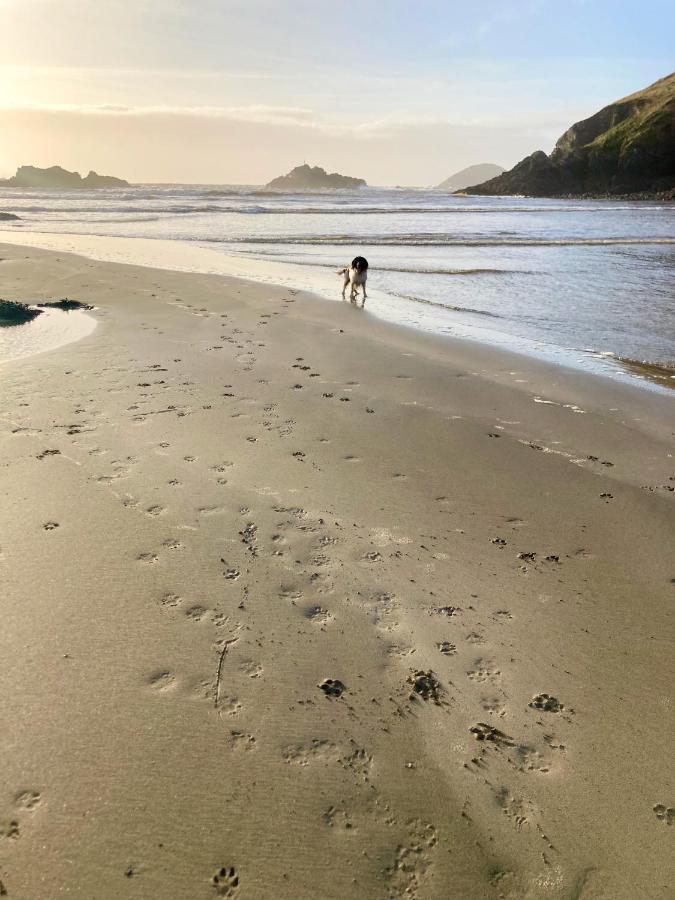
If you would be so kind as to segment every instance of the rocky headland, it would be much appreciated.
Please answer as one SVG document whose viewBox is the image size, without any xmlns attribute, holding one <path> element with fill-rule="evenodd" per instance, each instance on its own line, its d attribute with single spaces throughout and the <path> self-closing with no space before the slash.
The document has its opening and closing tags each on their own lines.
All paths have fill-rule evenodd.
<svg viewBox="0 0 675 900">
<path fill-rule="evenodd" d="M 487 181 L 466 187 L 466 193 L 479 195 L 580 196 L 637 199 L 671 199 L 675 194 L 675 72 L 644 89 L 606 106 L 594 115 L 571 126 L 560 138 L 551 154 L 538 150 L 518 163 L 513 169 Z"/>
</svg>

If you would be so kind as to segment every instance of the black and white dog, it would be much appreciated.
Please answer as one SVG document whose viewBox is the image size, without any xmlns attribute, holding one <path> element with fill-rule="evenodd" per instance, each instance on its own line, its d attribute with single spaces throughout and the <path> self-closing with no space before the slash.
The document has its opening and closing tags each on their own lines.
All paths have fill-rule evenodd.
<svg viewBox="0 0 675 900">
<path fill-rule="evenodd" d="M 338 274 L 343 277 L 342 297 L 345 298 L 345 292 L 348 285 L 350 286 L 350 300 L 355 302 L 357 288 L 361 286 L 363 297 L 362 306 L 367 298 L 366 291 L 366 285 L 368 269 L 368 262 L 363 256 L 357 256 L 352 261 L 350 266 L 339 271 Z"/>
</svg>

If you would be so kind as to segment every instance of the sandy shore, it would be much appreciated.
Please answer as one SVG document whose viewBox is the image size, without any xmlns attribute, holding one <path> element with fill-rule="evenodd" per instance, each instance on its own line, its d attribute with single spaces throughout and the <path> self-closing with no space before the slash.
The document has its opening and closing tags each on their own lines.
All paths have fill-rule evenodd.
<svg viewBox="0 0 675 900">
<path fill-rule="evenodd" d="M 1 718 L 0 883 L 10 900 L 261 898 L 458 898 L 664 900 L 672 895 L 675 788 L 672 778 L 672 628 L 675 473 L 673 400 L 474 345 L 432 338 L 378 321 L 357 309 L 238 280 L 92 262 L 76 256 L 2 245 L 1 297 L 29 301 L 71 297 L 97 306 L 95 332 L 63 348 L 0 365 L 3 404 L 0 427 Z"/>
</svg>

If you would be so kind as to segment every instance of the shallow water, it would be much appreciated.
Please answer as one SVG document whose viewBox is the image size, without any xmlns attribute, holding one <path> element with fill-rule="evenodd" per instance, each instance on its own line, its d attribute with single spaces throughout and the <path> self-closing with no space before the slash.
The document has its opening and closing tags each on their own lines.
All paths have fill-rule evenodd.
<svg viewBox="0 0 675 900">
<path fill-rule="evenodd" d="M 587 368 L 607 370 L 608 355 L 675 368 L 675 207 L 673 203 L 457 197 L 434 191 L 369 189 L 356 193 L 276 194 L 251 188 L 143 186 L 121 190 L 92 192 L 0 191 L 0 208 L 22 216 L 12 230 L 169 239 L 205 247 L 225 257 L 237 259 L 236 274 L 312 290 L 338 300 L 340 284 L 333 272 L 359 253 L 370 259 L 371 312 L 426 330 L 470 337 Z"/>
<path fill-rule="evenodd" d="M 80 311 L 64 312 L 60 310 L 46 309 L 38 317 L 24 324 L 0 327 L 0 362 L 22 358 L 57 348 L 82 338 L 93 332 L 97 324 L 95 319 Z"/>
</svg>

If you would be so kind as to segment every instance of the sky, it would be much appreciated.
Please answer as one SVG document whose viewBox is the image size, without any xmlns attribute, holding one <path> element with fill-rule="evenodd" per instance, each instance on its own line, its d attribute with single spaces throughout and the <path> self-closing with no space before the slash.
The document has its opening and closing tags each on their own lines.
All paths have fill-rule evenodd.
<svg viewBox="0 0 675 900">
<path fill-rule="evenodd" d="M 509 167 L 536 149 L 549 150 L 570 124 L 672 72 L 675 4 L 661 0 L 378 0 L 41 0 L 0 0 L 0 176 L 12 174 L 19 163 L 116 174 L 133 182 L 263 183 L 303 162 L 363 178 L 372 184 L 430 185 L 473 163 L 490 162 Z"/>
</svg>

